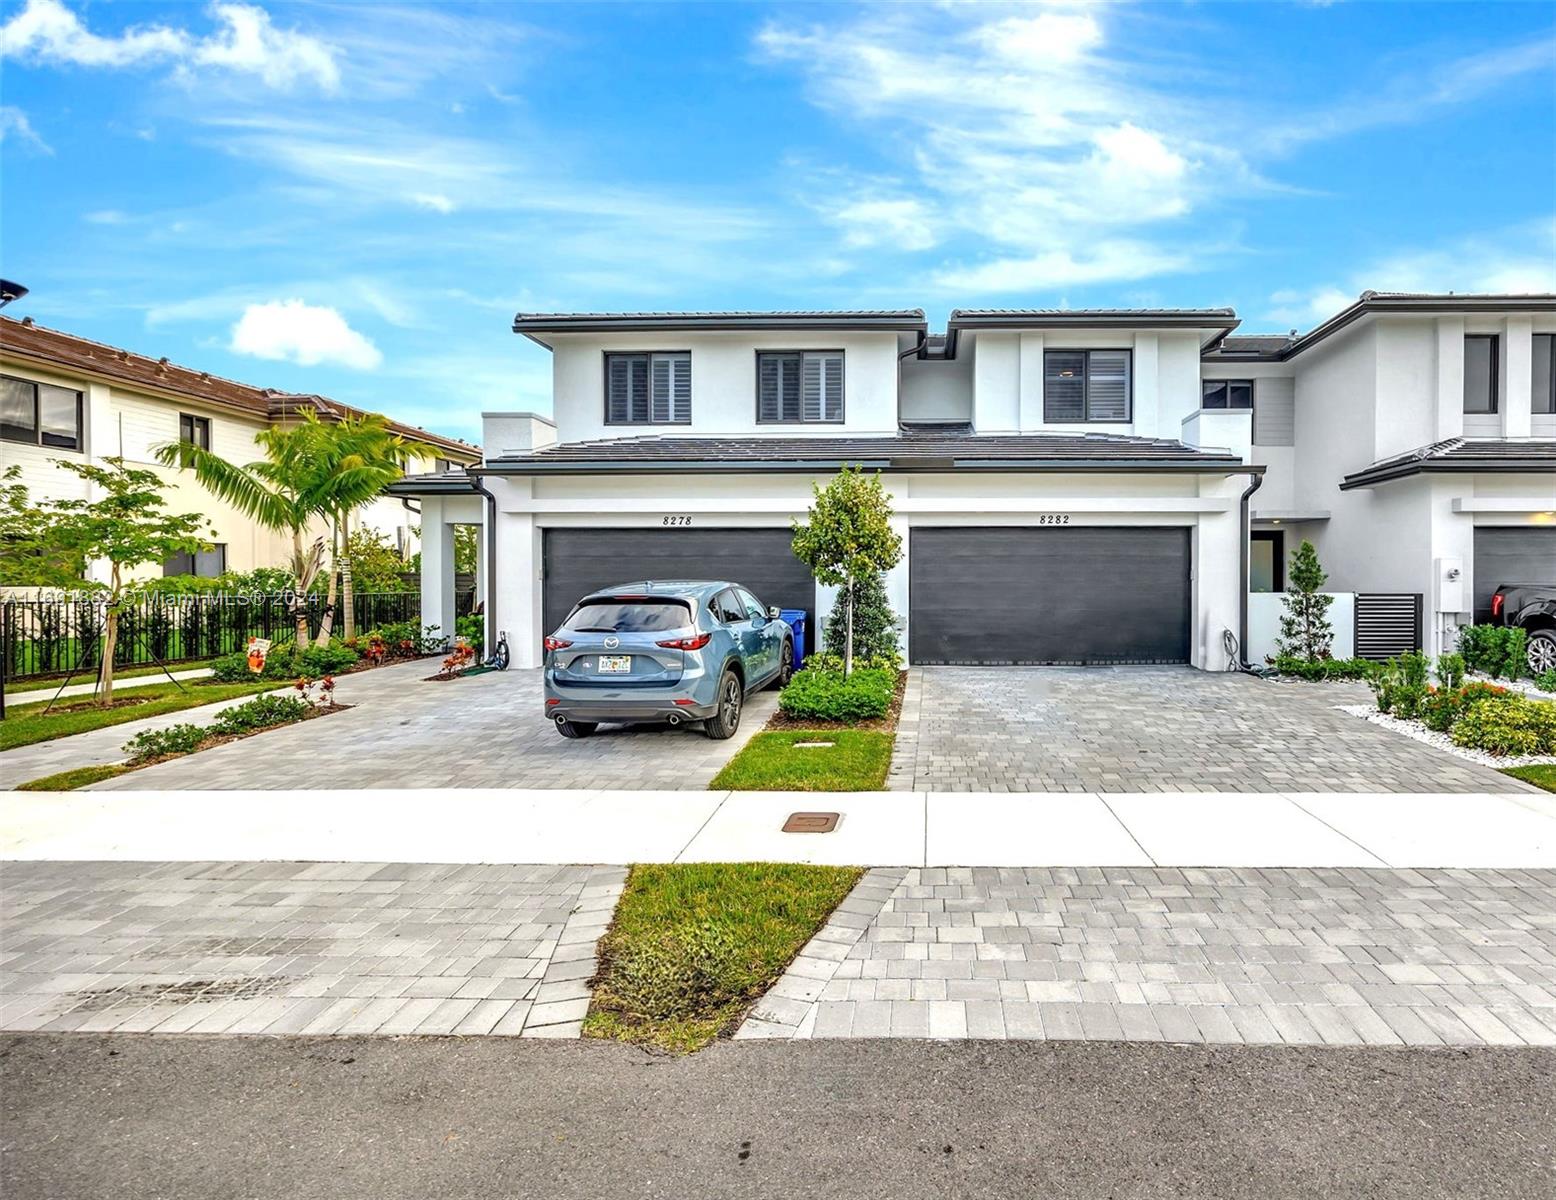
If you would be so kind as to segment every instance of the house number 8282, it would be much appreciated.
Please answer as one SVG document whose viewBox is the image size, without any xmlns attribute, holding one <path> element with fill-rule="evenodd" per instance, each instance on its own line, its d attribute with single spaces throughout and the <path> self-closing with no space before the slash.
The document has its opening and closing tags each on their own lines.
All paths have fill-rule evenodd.
<svg viewBox="0 0 1556 1200">
<path fill-rule="evenodd" d="M 690 515 L 669 515 L 662 518 L 662 524 L 666 526 L 689 526 L 693 523 Z"/>
<path fill-rule="evenodd" d="M 1037 523 L 1041 525 L 1066 525 L 1070 523 L 1070 516 L 1067 514 L 1043 514 L 1037 517 Z"/>
</svg>

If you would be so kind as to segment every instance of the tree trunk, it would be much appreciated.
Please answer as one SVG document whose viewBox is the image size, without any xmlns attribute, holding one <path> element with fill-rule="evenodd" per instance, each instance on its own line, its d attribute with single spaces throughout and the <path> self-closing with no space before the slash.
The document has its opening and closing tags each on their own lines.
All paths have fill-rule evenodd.
<svg viewBox="0 0 1556 1200">
<path fill-rule="evenodd" d="M 845 678 L 851 675 L 853 663 L 853 655 L 854 581 L 851 575 L 846 583 L 846 602 L 845 669 Z"/>
<path fill-rule="evenodd" d="M 341 538 L 340 525 L 338 520 L 332 524 L 331 563 L 326 595 L 326 602 L 316 643 L 320 647 L 328 647 L 333 631 L 335 607 L 337 595 L 337 575 L 340 567 L 341 553 Z"/>
<path fill-rule="evenodd" d="M 111 591 L 106 613 L 103 645 L 99 676 L 99 703 L 105 707 L 110 706 L 113 698 L 113 671 L 119 619 L 118 608 L 120 597 L 120 568 L 118 563 L 113 563 L 111 571 Z"/>
<path fill-rule="evenodd" d="M 307 565 L 303 554 L 300 528 L 294 527 L 292 533 L 294 556 L 294 579 L 295 583 L 292 604 L 292 613 L 294 621 L 294 657 L 300 654 L 307 645 L 309 640 L 306 594 L 306 583 L 303 577 Z"/>
<path fill-rule="evenodd" d="M 356 637 L 354 606 L 355 596 L 349 545 L 350 532 L 349 527 L 350 512 L 342 513 L 342 522 L 341 527 L 344 552 L 341 563 L 343 620 L 343 636 L 345 641 L 350 642 Z"/>
</svg>

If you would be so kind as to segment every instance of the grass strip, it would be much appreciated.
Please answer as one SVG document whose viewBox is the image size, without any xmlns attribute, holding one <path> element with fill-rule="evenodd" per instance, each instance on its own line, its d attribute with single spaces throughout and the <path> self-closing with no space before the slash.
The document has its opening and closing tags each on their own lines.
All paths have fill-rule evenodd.
<svg viewBox="0 0 1556 1200">
<path fill-rule="evenodd" d="M 1547 791 L 1556 793 L 1556 765 L 1546 764 L 1504 768 L 1500 770 L 1505 774 L 1532 784 Z"/>
<path fill-rule="evenodd" d="M 769 731 L 757 734 L 709 783 L 710 790 L 759 790 L 810 792 L 882 790 L 890 765 L 895 734 L 884 732 L 833 729 Z M 806 745 L 802 743 L 831 743 L 827 745 Z"/>
<path fill-rule="evenodd" d="M 175 683 L 139 687 L 115 696 L 114 707 L 102 708 L 89 696 L 63 699 L 45 714 L 46 702 L 9 706 L 4 720 L 0 722 L 0 752 L 71 735 L 277 689 L 277 682 L 218 684 L 189 681 L 181 688 Z"/>
<path fill-rule="evenodd" d="M 599 944 L 600 963 L 592 1004 L 584 1023 L 584 1035 L 616 1039 L 676 1053 L 689 1053 L 734 1030 L 751 1006 L 767 991 L 861 877 L 863 869 L 770 863 L 634 865 L 609 929 Z"/>
<path fill-rule="evenodd" d="M 33 691 L 56 689 L 64 682 L 64 675 L 51 678 L 36 678 L 17 681 L 6 681 L 5 690 L 7 695 Z M 155 675 L 161 676 L 165 673 L 160 665 L 117 668 L 114 673 L 115 682 Z M 208 659 L 168 664 L 168 668 L 174 674 L 210 668 L 215 660 Z M 83 673 L 79 672 L 70 680 L 71 685 L 95 683 L 97 670 L 93 668 Z"/>
<path fill-rule="evenodd" d="M 16 791 L 69 791 L 78 789 L 103 780 L 115 777 L 131 769 L 129 764 L 122 763 L 80 767 L 47 776 L 18 785 Z"/>
</svg>

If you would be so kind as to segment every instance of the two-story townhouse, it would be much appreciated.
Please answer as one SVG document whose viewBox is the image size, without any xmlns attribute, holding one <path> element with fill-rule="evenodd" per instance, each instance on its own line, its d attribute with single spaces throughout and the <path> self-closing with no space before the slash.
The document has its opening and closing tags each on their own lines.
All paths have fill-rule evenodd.
<svg viewBox="0 0 1556 1200">
<path fill-rule="evenodd" d="M 297 395 L 247 385 L 42 326 L 29 319 L 0 318 L 0 471 L 15 466 L 34 498 L 88 498 L 89 486 L 79 476 L 60 467 L 58 461 L 97 462 L 114 456 L 164 477 L 169 511 L 204 513 L 215 530 L 211 551 L 144 568 L 139 574 L 192 574 L 206 576 L 286 564 L 291 552 L 289 540 L 212 496 L 185 471 L 157 465 L 153 448 L 171 441 L 195 441 L 234 462 L 250 462 L 263 457 L 254 438 L 267 427 L 296 420 L 298 412 L 311 411 L 326 421 L 359 411 L 316 395 Z M 396 422 L 390 424 L 411 449 L 410 472 L 431 473 L 480 461 L 477 447 Z M 419 518 L 398 499 L 385 496 L 363 507 L 358 514 L 362 527 L 376 529 L 408 555 L 416 549 Z"/>
<path fill-rule="evenodd" d="M 1252 497 L 1252 585 L 1255 590 L 1281 590 L 1283 558 L 1301 538 L 1315 543 L 1335 591 L 1402 594 L 1420 605 L 1421 641 L 1430 654 L 1453 649 L 1459 625 L 1489 619 L 1491 594 L 1500 583 L 1556 582 L 1556 378 L 1551 367 L 1556 340 L 1556 295 L 1430 295 L 1370 293 L 1303 336 L 1230 337 L 1204 356 L 1204 404 L 1243 409 L 1252 416 L 1252 461 L 1266 466 L 1262 488 Z"/>
<path fill-rule="evenodd" d="M 1247 414 L 1201 408 L 1200 362 L 1238 323 L 1230 310 L 1214 310 L 955 311 L 944 334 L 931 336 L 922 311 L 747 313 L 519 314 L 513 328 L 552 352 L 554 415 L 488 413 L 480 467 L 397 483 L 394 493 L 419 497 L 423 508 L 423 619 L 434 623 L 452 607 L 452 527 L 484 523 L 488 613 L 493 629 L 507 630 L 519 665 L 537 663 L 543 638 L 590 589 L 639 579 L 730 578 L 750 586 L 764 602 L 808 612 L 813 631 L 832 599 L 790 551 L 791 523 L 805 515 L 814 487 L 847 464 L 883 472 L 906 553 L 886 582 L 914 663 L 1184 662 L 1215 670 L 1228 665 L 1227 633 L 1240 638 L 1245 562 L 1245 498 L 1262 468 L 1249 463 Z"/>
</svg>

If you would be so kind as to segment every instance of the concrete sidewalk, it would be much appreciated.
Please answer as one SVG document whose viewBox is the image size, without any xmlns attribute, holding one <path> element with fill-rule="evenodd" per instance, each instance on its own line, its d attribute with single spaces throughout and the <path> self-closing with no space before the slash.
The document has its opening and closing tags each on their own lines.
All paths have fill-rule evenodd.
<svg viewBox="0 0 1556 1200">
<path fill-rule="evenodd" d="M 4 695 L 7 706 L 46 702 L 58 698 L 62 700 L 91 695 L 96 691 L 97 685 L 92 675 L 88 673 L 88 682 L 70 684 L 61 690 L 57 681 L 45 688 L 8 691 Z M 115 692 L 168 682 L 170 675 L 160 672 L 113 680 Z M 172 670 L 171 677 L 174 681 L 183 682 L 209 677 L 213 672 L 209 667 L 184 670 Z"/>
<path fill-rule="evenodd" d="M 0 796 L 0 859 L 187 861 L 235 860 L 565 864 L 582 862 L 779 861 L 895 866 L 1057 866 L 1556 868 L 1556 795 L 1529 794 L 1167 794 L 804 793 L 442 789 L 345 792 L 292 791 L 12 793 Z M 841 818 L 831 834 L 783 833 L 780 826 L 794 811 L 835 811 Z"/>
</svg>

